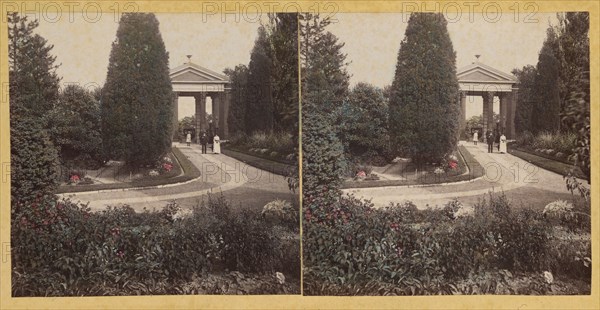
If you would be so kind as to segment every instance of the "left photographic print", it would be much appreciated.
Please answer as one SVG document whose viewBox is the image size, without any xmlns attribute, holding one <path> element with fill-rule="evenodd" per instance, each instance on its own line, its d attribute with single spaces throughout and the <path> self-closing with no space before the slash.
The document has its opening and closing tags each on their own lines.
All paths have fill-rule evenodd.
<svg viewBox="0 0 600 310">
<path fill-rule="evenodd" d="M 298 74 L 297 13 L 271 13 L 256 19 L 194 13 L 113 13 L 90 16 L 64 14 L 49 21 L 44 14 L 7 13 L 8 44 L 11 180 L 11 279 L 12 297 L 219 294 L 249 295 L 300 294 L 300 239 L 298 183 Z"/>
</svg>

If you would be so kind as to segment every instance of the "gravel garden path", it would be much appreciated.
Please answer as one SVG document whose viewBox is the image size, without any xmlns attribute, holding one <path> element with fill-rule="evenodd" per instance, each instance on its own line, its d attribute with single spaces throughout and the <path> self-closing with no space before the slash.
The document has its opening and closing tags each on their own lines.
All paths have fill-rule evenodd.
<svg viewBox="0 0 600 310">
<path fill-rule="evenodd" d="M 200 178 L 189 182 L 161 188 L 157 188 L 133 190 L 116 190 L 104 192 L 95 192 L 66 194 L 62 195 L 72 200 L 88 203 L 92 210 L 101 210 L 110 205 L 128 204 L 137 211 L 141 211 L 145 208 L 149 210 L 155 209 L 160 210 L 170 201 L 175 201 L 184 208 L 191 208 L 206 199 L 208 193 L 222 194 L 235 206 L 239 205 L 246 208 L 261 209 L 268 202 L 276 199 L 293 200 L 293 194 L 289 191 L 286 179 L 282 176 L 253 167 L 223 154 L 201 154 L 201 149 L 199 145 L 185 146 L 185 144 L 176 145 L 182 152 L 201 172 Z"/>
<path fill-rule="evenodd" d="M 412 201 L 420 208 L 440 206 L 453 199 L 457 199 L 466 206 L 471 206 L 491 192 L 498 193 L 504 192 L 509 199 L 513 201 L 513 205 L 525 204 L 537 208 L 542 208 L 548 203 L 558 199 L 569 200 L 580 197 L 572 195 L 567 189 L 562 175 L 537 167 L 513 155 L 497 153 L 497 148 L 494 153 L 487 153 L 487 144 L 480 143 L 476 146 L 471 143 L 460 141 L 485 170 L 483 177 L 464 182 L 421 186 L 393 186 L 373 188 L 355 188 L 343 189 L 345 193 L 352 194 L 358 198 L 370 199 L 376 207 L 383 207 L 388 205 L 392 202 Z M 587 184 L 586 180 L 581 182 Z"/>
</svg>

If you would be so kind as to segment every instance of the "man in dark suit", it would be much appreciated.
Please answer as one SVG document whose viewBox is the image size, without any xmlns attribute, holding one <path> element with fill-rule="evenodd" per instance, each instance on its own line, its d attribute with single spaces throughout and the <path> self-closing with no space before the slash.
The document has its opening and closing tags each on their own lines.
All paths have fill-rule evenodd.
<svg viewBox="0 0 600 310">
<path fill-rule="evenodd" d="M 202 133 L 202 136 L 200 138 L 200 142 L 202 146 L 202 154 L 206 154 L 207 152 L 207 147 L 208 139 L 206 133 Z"/>
</svg>

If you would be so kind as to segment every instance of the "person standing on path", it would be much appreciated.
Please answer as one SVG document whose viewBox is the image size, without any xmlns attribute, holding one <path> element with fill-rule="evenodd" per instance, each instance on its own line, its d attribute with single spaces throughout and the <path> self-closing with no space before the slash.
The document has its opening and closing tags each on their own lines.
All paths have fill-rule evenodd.
<svg viewBox="0 0 600 310">
<path fill-rule="evenodd" d="M 506 136 L 502 133 L 500 137 L 499 152 L 503 154 L 506 153 L 507 153 L 507 143 Z"/>
<path fill-rule="evenodd" d="M 493 153 L 493 148 L 494 136 L 490 130 L 488 130 L 486 134 L 486 139 L 488 146 L 488 153 Z"/>
<path fill-rule="evenodd" d="M 475 130 L 474 134 L 473 135 L 473 139 L 474 145 L 477 145 L 478 139 L 479 138 L 478 135 L 478 130 Z"/>
<path fill-rule="evenodd" d="M 208 139 L 206 133 L 202 133 L 200 140 L 202 147 L 202 154 L 206 154 L 207 152 L 207 147 Z"/>
<path fill-rule="evenodd" d="M 216 154 L 220 154 L 220 137 L 216 134 L 213 138 L 213 153 Z"/>
<path fill-rule="evenodd" d="M 497 128 L 494 133 L 494 139 L 496 144 L 497 142 L 497 146 L 499 152 L 500 150 L 500 132 Z"/>
<path fill-rule="evenodd" d="M 191 142 L 191 133 L 188 131 L 186 135 L 186 142 L 188 147 L 190 146 Z"/>
</svg>

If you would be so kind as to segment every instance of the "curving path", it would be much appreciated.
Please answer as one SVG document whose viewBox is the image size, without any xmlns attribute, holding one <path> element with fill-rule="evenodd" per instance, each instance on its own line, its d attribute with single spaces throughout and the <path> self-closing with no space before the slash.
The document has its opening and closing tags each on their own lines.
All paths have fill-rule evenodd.
<svg viewBox="0 0 600 310">
<path fill-rule="evenodd" d="M 370 199 L 376 207 L 386 206 L 393 202 L 401 202 L 408 199 L 413 202 L 420 208 L 425 208 L 429 206 L 441 206 L 450 200 L 457 199 L 465 205 L 473 205 L 490 192 L 498 193 L 504 192 L 514 205 L 529 205 L 536 208 L 542 208 L 548 203 L 557 199 L 570 200 L 574 198 L 566 187 L 562 176 L 553 172 L 535 166 L 511 154 L 487 153 L 487 145 L 480 143 L 476 146 L 472 144 L 460 141 L 486 171 L 483 177 L 466 182 L 427 186 L 406 186 L 371 188 L 344 189 L 345 193 L 352 194 L 358 198 Z"/>
<path fill-rule="evenodd" d="M 188 147 L 183 144 L 178 144 L 177 146 L 182 152 L 201 172 L 201 177 L 191 182 L 168 187 L 125 191 L 115 191 L 99 193 L 73 193 L 61 195 L 75 201 L 80 201 L 88 204 L 92 210 L 101 210 L 110 205 L 128 204 L 137 211 L 141 211 L 145 208 L 149 210 L 155 209 L 160 210 L 169 202 L 175 200 L 181 207 L 190 208 L 204 201 L 209 193 L 222 193 L 235 207 L 261 209 L 267 202 L 277 199 L 293 200 L 293 194 L 289 191 L 286 179 L 282 176 L 247 165 L 237 160 L 222 154 L 201 154 L 200 146 L 194 145 Z"/>
</svg>

